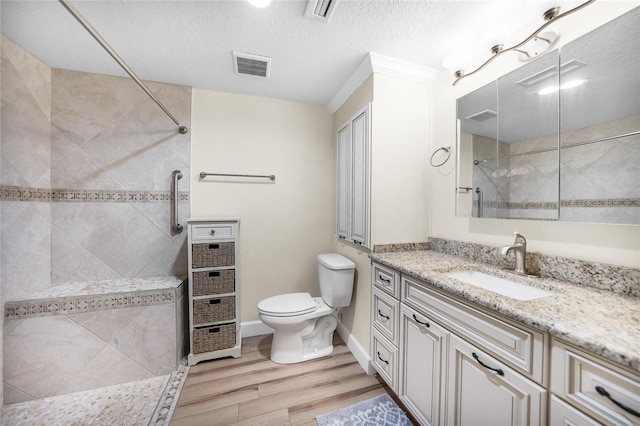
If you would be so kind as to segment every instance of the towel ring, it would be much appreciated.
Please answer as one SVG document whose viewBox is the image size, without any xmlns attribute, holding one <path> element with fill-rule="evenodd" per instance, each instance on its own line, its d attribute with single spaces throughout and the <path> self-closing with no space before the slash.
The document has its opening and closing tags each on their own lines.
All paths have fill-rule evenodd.
<svg viewBox="0 0 640 426">
<path fill-rule="evenodd" d="M 434 167 L 439 167 L 443 165 L 447 162 L 450 157 L 451 151 L 450 147 L 441 147 L 435 151 L 432 155 L 430 159 L 430 164 Z M 440 163 L 436 164 L 435 165 L 433 160 L 435 155 L 440 151 L 445 151 L 447 154 L 445 160 Z"/>
</svg>

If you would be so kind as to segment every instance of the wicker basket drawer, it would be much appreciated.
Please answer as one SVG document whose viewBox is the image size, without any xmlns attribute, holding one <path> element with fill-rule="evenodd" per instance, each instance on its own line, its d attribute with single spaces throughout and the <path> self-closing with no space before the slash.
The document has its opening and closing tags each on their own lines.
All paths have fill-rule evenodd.
<svg viewBox="0 0 640 426">
<path fill-rule="evenodd" d="M 193 302 L 193 324 L 201 324 L 225 321 L 234 319 L 236 315 L 235 296 L 230 296 L 228 297 L 210 298 L 195 300 Z"/>
<path fill-rule="evenodd" d="M 207 267 L 230 266 L 235 264 L 235 242 L 224 242 L 222 243 L 208 243 L 192 244 L 192 267 L 195 268 Z"/>
<path fill-rule="evenodd" d="M 231 348 L 236 345 L 236 323 L 218 325 L 196 328 L 193 329 L 193 353 L 195 354 Z"/>
<path fill-rule="evenodd" d="M 211 295 L 229 293 L 233 293 L 235 290 L 235 270 L 231 269 L 226 270 L 194 272 L 192 278 L 194 296 Z"/>
</svg>

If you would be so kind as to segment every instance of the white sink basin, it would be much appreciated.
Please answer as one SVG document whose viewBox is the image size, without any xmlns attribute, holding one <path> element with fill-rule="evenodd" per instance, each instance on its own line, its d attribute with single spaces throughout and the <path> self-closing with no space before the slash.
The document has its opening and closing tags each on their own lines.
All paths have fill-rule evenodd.
<svg viewBox="0 0 640 426">
<path fill-rule="evenodd" d="M 502 295 L 519 300 L 532 300 L 552 295 L 553 293 L 534 287 L 491 275 L 481 272 L 470 270 L 459 270 L 445 273 L 448 276 Z"/>
</svg>

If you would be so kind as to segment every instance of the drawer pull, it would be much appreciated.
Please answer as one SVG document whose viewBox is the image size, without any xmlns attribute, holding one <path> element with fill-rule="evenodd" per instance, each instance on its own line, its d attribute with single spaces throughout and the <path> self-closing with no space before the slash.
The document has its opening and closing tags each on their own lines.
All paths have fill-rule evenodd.
<svg viewBox="0 0 640 426">
<path fill-rule="evenodd" d="M 218 271 L 213 271 L 208 273 L 208 277 L 218 277 L 220 276 L 220 272 Z"/>
<path fill-rule="evenodd" d="M 216 328 L 212 328 L 207 331 L 210 333 L 217 333 L 221 330 L 220 329 L 219 327 L 214 327 Z"/>
<path fill-rule="evenodd" d="M 216 232 L 215 229 L 212 229 L 210 232 L 211 235 L 215 235 Z"/>
<path fill-rule="evenodd" d="M 208 247 L 209 250 L 215 249 L 219 249 L 220 247 L 220 245 L 218 244 L 209 244 Z"/>
<path fill-rule="evenodd" d="M 596 386 L 595 389 L 598 393 L 599 394 L 607 398 L 617 406 L 624 410 L 625 411 L 637 417 L 640 417 L 640 412 L 636 411 L 633 409 L 624 405 L 624 404 L 620 403 L 611 397 L 611 396 L 604 388 L 600 386 Z"/>
<path fill-rule="evenodd" d="M 473 358 L 483 367 L 496 372 L 498 375 L 503 376 L 504 376 L 504 373 L 502 369 L 497 368 L 493 368 L 485 364 L 479 359 L 478 355 L 474 352 L 475 353 L 472 353 Z"/>
<path fill-rule="evenodd" d="M 378 309 L 378 312 L 379 316 L 380 316 L 388 320 L 390 320 L 390 316 L 384 315 L 380 309 Z"/>
<path fill-rule="evenodd" d="M 377 355 L 379 360 L 387 364 L 388 365 L 389 365 L 389 361 L 382 358 L 380 353 L 378 350 Z"/>
<path fill-rule="evenodd" d="M 210 305 L 216 304 L 220 304 L 221 303 L 221 299 L 212 299 L 208 301 Z"/>
<path fill-rule="evenodd" d="M 430 323 L 426 322 L 420 321 L 415 314 L 413 314 L 413 318 L 417 323 L 427 327 L 428 328 L 430 327 Z M 475 354 L 474 355 L 475 357 Z"/>
<path fill-rule="evenodd" d="M 386 279 L 381 275 L 379 275 L 379 280 L 383 281 L 389 284 L 391 283 L 391 280 L 390 279 Z"/>
</svg>

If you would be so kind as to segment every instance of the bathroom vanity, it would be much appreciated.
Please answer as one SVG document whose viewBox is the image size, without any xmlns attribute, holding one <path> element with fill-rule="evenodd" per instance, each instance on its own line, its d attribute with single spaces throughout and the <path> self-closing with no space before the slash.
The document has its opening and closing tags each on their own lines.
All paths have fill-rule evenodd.
<svg viewBox="0 0 640 426">
<path fill-rule="evenodd" d="M 189 325 L 190 347 L 188 358 L 188 365 L 194 365 L 201 361 L 231 356 L 240 358 L 241 350 L 241 333 L 239 309 L 239 285 L 237 264 L 238 256 L 238 228 L 239 220 L 234 218 L 190 218 L 188 222 L 188 246 L 189 280 L 188 290 L 189 302 Z"/>
<path fill-rule="evenodd" d="M 374 367 L 418 421 L 424 425 L 464 425 L 487 424 L 500 425 L 617 424 L 640 425 L 640 299 L 548 278 L 521 277 L 498 267 L 431 250 L 372 254 L 372 304 L 371 359 Z M 452 271 L 475 271 L 545 291 L 529 300 L 518 300 L 464 282 L 446 274 Z"/>
</svg>

